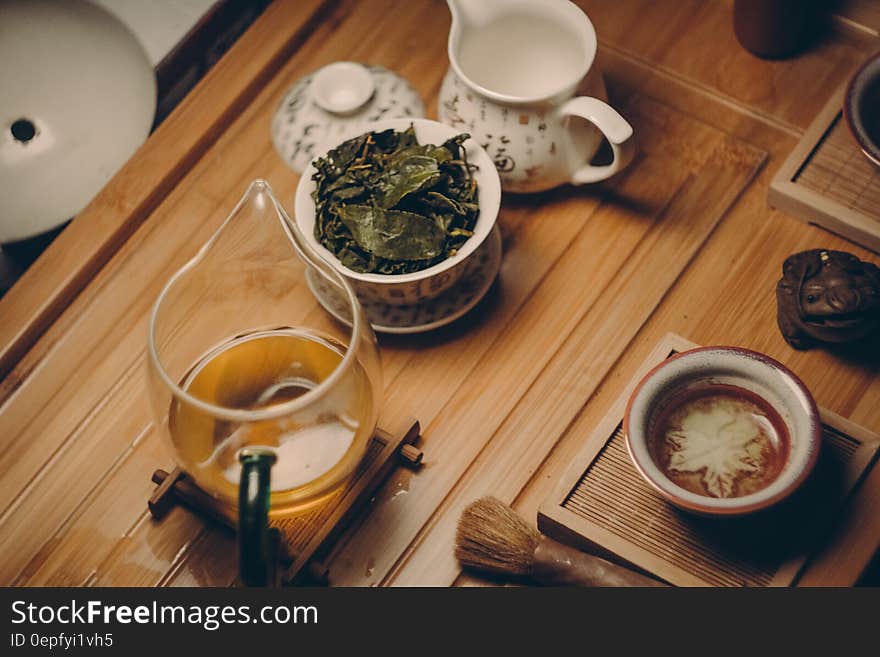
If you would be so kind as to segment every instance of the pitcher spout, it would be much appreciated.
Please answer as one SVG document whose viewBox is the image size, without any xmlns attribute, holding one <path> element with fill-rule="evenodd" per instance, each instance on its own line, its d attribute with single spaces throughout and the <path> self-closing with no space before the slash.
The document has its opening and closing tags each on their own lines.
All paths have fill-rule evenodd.
<svg viewBox="0 0 880 657">
<path fill-rule="evenodd" d="M 456 48 L 461 37 L 472 29 L 482 27 L 510 9 L 510 0 L 447 0 L 452 19 L 449 37 L 450 57 Z"/>
</svg>

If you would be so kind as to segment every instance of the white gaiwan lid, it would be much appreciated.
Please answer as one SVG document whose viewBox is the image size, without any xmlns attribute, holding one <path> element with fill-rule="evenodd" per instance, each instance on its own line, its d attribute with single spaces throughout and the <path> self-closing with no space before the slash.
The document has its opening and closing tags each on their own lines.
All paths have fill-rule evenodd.
<svg viewBox="0 0 880 657">
<path fill-rule="evenodd" d="M 84 0 L 3 0 L 0 4 L 0 150 L 0 243 L 28 238 L 58 226 L 82 210 L 145 140 L 153 123 L 157 93 L 154 71 L 140 42 L 121 21 L 101 7 Z"/>
<path fill-rule="evenodd" d="M 271 130 L 272 141 L 278 154 L 297 173 L 303 172 L 324 143 L 332 142 L 341 135 L 350 132 L 351 126 L 373 122 L 381 119 L 425 117 L 424 105 L 418 93 L 406 79 L 380 66 L 366 66 L 353 62 L 334 62 L 304 77 L 288 90 L 274 114 Z"/>
</svg>

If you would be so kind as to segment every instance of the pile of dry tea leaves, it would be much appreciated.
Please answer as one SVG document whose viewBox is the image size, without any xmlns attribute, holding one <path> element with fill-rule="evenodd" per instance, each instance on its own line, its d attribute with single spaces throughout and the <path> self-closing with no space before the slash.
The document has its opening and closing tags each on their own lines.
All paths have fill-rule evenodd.
<svg viewBox="0 0 880 657">
<path fill-rule="evenodd" d="M 403 274 L 422 270 L 456 254 L 466 240 L 471 236 L 479 214 L 477 185 L 463 145 L 470 135 L 460 134 L 440 145 L 419 144 L 412 124 L 406 131 L 387 130 L 367 133 L 347 141 L 314 162 L 316 188 L 312 195 L 316 206 L 315 237 L 349 269 L 362 273 Z"/>
</svg>

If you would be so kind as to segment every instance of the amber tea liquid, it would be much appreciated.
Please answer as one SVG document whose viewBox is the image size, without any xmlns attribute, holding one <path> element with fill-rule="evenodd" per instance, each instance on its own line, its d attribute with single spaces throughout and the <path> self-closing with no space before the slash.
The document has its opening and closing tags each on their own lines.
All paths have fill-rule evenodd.
<svg viewBox="0 0 880 657">
<path fill-rule="evenodd" d="M 244 446 L 271 447 L 278 459 L 271 471 L 272 517 L 301 512 L 325 500 L 345 484 L 365 452 L 374 427 L 372 390 L 364 369 L 356 362 L 316 401 L 302 408 L 269 420 L 239 422 L 218 418 L 196 407 L 175 399 L 170 409 L 169 426 L 171 437 L 186 469 L 203 489 L 229 504 L 236 504 L 240 474 L 239 453 Z M 295 328 L 256 332 L 234 338 L 204 355 L 180 382 L 183 389 L 200 400 L 225 408 L 253 411 L 267 410 L 305 395 L 333 373 L 344 357 L 344 348 L 331 339 L 310 331 Z"/>
</svg>

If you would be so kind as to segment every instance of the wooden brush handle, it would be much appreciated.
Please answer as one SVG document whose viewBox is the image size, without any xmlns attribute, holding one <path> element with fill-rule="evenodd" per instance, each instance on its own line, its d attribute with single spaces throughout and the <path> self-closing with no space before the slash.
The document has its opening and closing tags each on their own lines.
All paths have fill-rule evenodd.
<svg viewBox="0 0 880 657">
<path fill-rule="evenodd" d="M 545 585 L 556 586 L 625 587 L 656 587 L 665 585 L 658 581 L 602 559 L 559 543 L 543 536 L 535 550 L 531 576 L 537 582 Z"/>
</svg>

